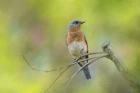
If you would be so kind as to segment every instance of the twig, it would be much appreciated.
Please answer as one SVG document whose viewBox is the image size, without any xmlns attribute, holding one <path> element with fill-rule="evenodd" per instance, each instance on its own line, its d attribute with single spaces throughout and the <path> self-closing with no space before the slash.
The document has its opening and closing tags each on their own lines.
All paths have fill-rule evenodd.
<svg viewBox="0 0 140 93">
<path fill-rule="evenodd" d="M 71 67 L 73 66 L 71 64 L 70 66 L 64 69 L 56 78 L 49 87 L 49 88 L 46 89 L 44 93 L 47 93 L 54 85 L 59 78 Z"/>
<path fill-rule="evenodd" d="M 79 63 L 85 61 L 89 61 L 93 59 L 97 58 L 99 57 L 93 57 L 89 58 L 83 59 L 79 61 L 77 61 L 77 60 L 72 63 L 76 64 L 74 63 Z M 107 53 L 103 53 L 102 51 L 102 55 L 107 55 Z"/>
<path fill-rule="evenodd" d="M 87 61 L 87 60 L 94 60 L 94 59 L 97 59 L 98 60 L 98 58 L 100 58 L 100 57 L 93 57 L 93 58 L 88 58 L 88 59 L 80 60 L 80 61 L 75 62 L 75 61 L 72 63 L 73 64 L 67 65 L 67 67 L 56 78 L 51 85 L 49 86 L 50 87 L 46 89 L 44 93 L 48 92 L 54 85 L 56 82 L 68 69 L 70 69 L 70 67 L 72 67 L 74 65 L 78 63 L 83 62 L 83 61 Z M 106 54 L 102 55 L 105 56 Z M 102 56 L 101 56 L 102 57 Z M 82 69 L 83 69 L 83 68 Z"/>
<path fill-rule="evenodd" d="M 102 46 L 103 52 L 96 52 L 90 53 L 83 55 L 76 60 L 74 61 L 70 64 L 65 65 L 60 67 L 49 70 L 44 70 L 38 69 L 32 66 L 25 57 L 24 55 L 22 56 L 28 66 L 32 69 L 38 71 L 49 72 L 61 70 L 63 69 L 62 73 L 61 71 L 60 73 L 52 83 L 46 91 L 45 89 L 45 93 L 49 91 L 49 89 L 51 89 L 59 78 L 71 67 L 78 63 L 89 60 L 90 62 L 86 64 L 80 68 L 74 73 L 73 74 L 69 79 L 69 80 L 66 81 L 67 85 L 68 86 L 76 75 L 86 66 L 87 66 L 104 57 L 107 57 L 105 58 L 112 60 L 110 61 L 114 62 L 115 65 L 117 69 L 128 82 L 129 82 L 130 86 L 131 86 L 139 93 L 140 93 L 140 82 L 135 79 L 134 78 L 132 74 L 129 73 L 131 72 L 126 71 L 128 70 L 124 68 L 120 61 L 114 54 L 114 53 L 109 46 L 110 44 L 111 43 L 106 43 Z M 93 56 L 93 57 L 81 60 L 80 59 L 85 56 L 88 55 L 95 55 L 98 54 L 102 54 L 102 56 L 96 57 Z"/>
<path fill-rule="evenodd" d="M 25 57 L 26 56 L 22 55 L 23 58 L 26 63 L 32 70 L 41 71 L 46 72 L 40 69 L 38 69 L 32 66 Z"/>
<path fill-rule="evenodd" d="M 33 70 L 45 72 L 51 72 L 61 70 L 70 66 L 74 65 L 75 63 L 68 64 L 60 67 L 59 68 L 55 68 L 50 70 L 44 70 L 38 69 L 32 66 L 25 57 L 24 55 L 22 56 L 27 65 Z"/>
<path fill-rule="evenodd" d="M 79 70 L 75 72 L 75 73 L 72 75 L 69 80 L 67 80 L 67 86 L 66 86 L 66 90 L 69 84 L 70 84 L 74 77 L 85 67 L 97 61 L 98 60 L 104 57 L 106 57 L 107 56 L 107 54 L 105 54 L 99 57 L 96 57 L 96 58 L 85 59 L 84 61 L 87 61 L 87 60 L 92 60 L 81 67 L 81 68 L 79 68 Z M 80 61 L 78 62 L 79 63 Z M 82 60 L 83 61 L 83 60 Z"/>
<path fill-rule="evenodd" d="M 100 54 L 104 54 L 104 52 L 93 52 L 85 54 L 80 57 L 81 58 L 85 56 L 90 55 Z"/>
<path fill-rule="evenodd" d="M 76 60 L 73 61 L 71 64 L 67 64 L 67 65 L 62 66 L 58 68 L 55 68 L 50 70 L 41 70 L 41 69 L 38 69 L 32 66 L 25 57 L 23 54 L 22 56 L 27 65 L 30 67 L 32 70 L 36 70 L 36 71 L 43 71 L 43 72 L 52 72 L 52 71 L 58 71 L 59 70 L 65 69 L 62 72 L 60 72 L 60 74 L 56 77 L 56 79 L 52 82 L 52 84 L 49 86 L 49 88 L 47 88 L 44 93 L 48 92 L 54 85 L 56 82 L 68 69 L 74 65 L 81 62 L 80 62 L 87 61 L 87 60 L 92 60 L 92 59 L 95 59 L 96 57 L 88 58 L 88 59 L 80 60 L 83 57 L 87 55 L 95 55 L 95 54 L 106 54 L 102 52 L 94 52 L 94 53 L 88 53 L 88 54 L 83 55 Z M 79 60 L 80 60 L 80 61 Z"/>
<path fill-rule="evenodd" d="M 34 65 L 31 65 L 29 61 L 28 61 L 24 55 L 22 55 L 23 58 L 27 65 L 33 70 L 44 72 L 47 72 L 45 73 L 56 71 L 61 70 L 68 67 L 72 65 L 75 65 L 78 61 L 79 60 L 83 57 L 87 55 L 91 55 L 100 54 L 104 54 L 104 52 L 92 52 L 94 53 L 90 53 L 83 55 L 76 60 L 69 64 L 67 64 L 63 66 L 56 68 L 55 68 L 48 70 L 42 70 L 35 67 L 32 66 Z M 84 61 L 85 60 L 81 60 L 80 62 Z M 92 58 L 91 57 L 91 59 L 92 59 Z M 89 60 L 90 60 L 90 59 L 89 58 Z"/>
</svg>

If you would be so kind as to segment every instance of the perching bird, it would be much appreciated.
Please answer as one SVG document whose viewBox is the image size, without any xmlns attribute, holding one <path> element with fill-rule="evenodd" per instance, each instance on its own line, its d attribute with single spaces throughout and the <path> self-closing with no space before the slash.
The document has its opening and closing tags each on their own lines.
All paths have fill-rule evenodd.
<svg viewBox="0 0 140 93">
<path fill-rule="evenodd" d="M 83 32 L 81 30 L 81 28 L 80 30 L 82 24 L 86 22 L 83 21 L 76 20 L 72 21 L 69 25 L 67 37 L 67 44 L 69 52 L 72 56 L 75 60 L 76 59 L 83 55 L 88 53 L 88 45 L 85 37 Z M 85 66 L 83 69 L 84 74 L 86 78 L 87 79 L 91 79 L 90 71 L 89 70 L 88 66 Z M 78 63 L 81 67 L 87 63 L 89 61 L 86 61 Z M 88 55 L 82 58 L 83 59 L 88 58 Z"/>
</svg>

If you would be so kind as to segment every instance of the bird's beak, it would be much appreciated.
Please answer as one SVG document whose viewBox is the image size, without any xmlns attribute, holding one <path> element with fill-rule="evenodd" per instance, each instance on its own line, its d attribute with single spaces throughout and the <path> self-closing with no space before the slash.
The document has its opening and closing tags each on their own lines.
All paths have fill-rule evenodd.
<svg viewBox="0 0 140 93">
<path fill-rule="evenodd" d="M 79 22 L 82 24 L 83 24 L 86 22 L 84 21 Z"/>
</svg>

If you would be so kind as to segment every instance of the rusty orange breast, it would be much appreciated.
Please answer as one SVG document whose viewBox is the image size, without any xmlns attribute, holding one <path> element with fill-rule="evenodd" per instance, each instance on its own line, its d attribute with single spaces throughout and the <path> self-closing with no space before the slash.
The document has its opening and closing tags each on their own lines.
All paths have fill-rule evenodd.
<svg viewBox="0 0 140 93">
<path fill-rule="evenodd" d="M 84 34 L 80 31 L 69 31 L 67 37 L 67 44 L 69 44 L 73 42 L 74 41 L 75 41 L 79 42 L 84 40 Z"/>
</svg>

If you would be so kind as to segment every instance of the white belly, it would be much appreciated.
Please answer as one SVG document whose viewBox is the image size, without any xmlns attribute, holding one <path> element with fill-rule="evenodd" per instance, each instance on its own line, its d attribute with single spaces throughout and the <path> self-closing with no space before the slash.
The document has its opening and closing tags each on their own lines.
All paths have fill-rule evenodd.
<svg viewBox="0 0 140 93">
<path fill-rule="evenodd" d="M 71 43 L 68 47 L 70 54 L 75 58 L 80 57 L 82 55 L 87 52 L 87 48 L 84 42 L 75 42 Z"/>
</svg>

